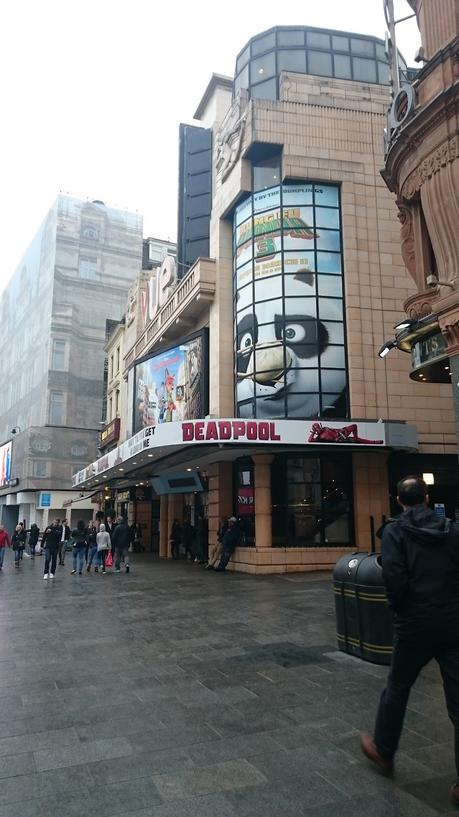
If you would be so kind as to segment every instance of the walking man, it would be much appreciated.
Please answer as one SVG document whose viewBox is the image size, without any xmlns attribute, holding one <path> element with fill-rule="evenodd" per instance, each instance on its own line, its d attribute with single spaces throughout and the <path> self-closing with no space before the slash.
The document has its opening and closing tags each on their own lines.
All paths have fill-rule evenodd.
<svg viewBox="0 0 459 817">
<path fill-rule="evenodd" d="M 66 545 L 67 541 L 70 539 L 71 532 L 66 519 L 65 518 L 62 523 L 61 534 L 58 556 L 59 554 L 59 565 L 63 566 L 65 561 Z"/>
<path fill-rule="evenodd" d="M 459 805 L 459 526 L 448 519 L 436 515 L 428 506 L 427 485 L 419 477 L 409 476 L 399 482 L 397 499 L 404 511 L 400 516 L 387 522 L 382 530 L 382 559 L 383 577 L 388 601 L 394 612 L 395 639 L 391 665 L 386 688 L 381 695 L 373 736 L 364 732 L 360 737 L 361 748 L 364 754 L 386 774 L 392 774 L 394 757 L 397 751 L 410 691 L 423 667 L 433 659 L 439 664 L 443 680 L 447 709 L 455 731 L 455 756 L 457 779 L 450 792 L 453 803 Z"/>
<path fill-rule="evenodd" d="M 7 547 L 11 546 L 11 541 L 8 533 L 2 524 L 0 527 L 0 570 L 4 569 L 3 568 L 4 557 L 6 548 Z"/>
<path fill-rule="evenodd" d="M 115 572 L 120 572 L 122 559 L 124 559 L 126 573 L 129 573 L 130 568 L 129 563 L 129 549 L 132 539 L 132 532 L 125 519 L 119 516 L 118 523 L 114 530 L 112 538 L 112 543 L 114 546 L 116 558 L 115 565 Z"/>
<path fill-rule="evenodd" d="M 220 562 L 218 566 L 215 570 L 218 572 L 224 571 L 232 555 L 239 544 L 241 539 L 241 531 L 236 518 L 233 516 L 228 519 L 228 526 L 222 538 L 222 554 Z"/>
<path fill-rule="evenodd" d="M 51 525 L 47 526 L 44 532 L 42 540 L 42 547 L 45 548 L 45 552 L 44 579 L 54 579 L 56 570 L 57 557 L 58 555 L 62 532 L 60 527 L 59 520 L 55 519 Z"/>
</svg>

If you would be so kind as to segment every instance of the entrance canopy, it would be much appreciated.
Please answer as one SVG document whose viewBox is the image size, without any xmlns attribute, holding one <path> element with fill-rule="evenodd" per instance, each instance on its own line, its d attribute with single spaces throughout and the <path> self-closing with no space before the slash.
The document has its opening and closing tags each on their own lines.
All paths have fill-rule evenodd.
<svg viewBox="0 0 459 817">
<path fill-rule="evenodd" d="M 402 422 L 366 421 L 345 423 L 331 420 L 328 424 L 317 421 L 277 420 L 271 421 L 234 418 L 208 419 L 166 423 L 145 428 L 116 448 L 75 474 L 72 480 L 73 488 L 91 489 L 115 479 L 119 482 L 150 465 L 152 473 L 159 473 L 171 467 L 172 463 L 204 455 L 204 459 L 224 460 L 285 447 L 334 449 L 387 448 L 417 450 L 416 428 Z"/>
</svg>

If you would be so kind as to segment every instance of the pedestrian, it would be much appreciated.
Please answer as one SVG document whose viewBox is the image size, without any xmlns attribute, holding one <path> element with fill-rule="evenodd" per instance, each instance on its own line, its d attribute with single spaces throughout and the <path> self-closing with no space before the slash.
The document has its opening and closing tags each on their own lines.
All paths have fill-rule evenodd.
<svg viewBox="0 0 459 817">
<path fill-rule="evenodd" d="M 241 531 L 236 518 L 233 516 L 228 519 L 228 527 L 222 537 L 222 554 L 220 562 L 218 566 L 215 570 L 219 572 L 225 571 L 227 565 L 236 548 L 239 544 L 241 539 Z"/>
<path fill-rule="evenodd" d="M 111 548 L 111 542 L 109 533 L 106 531 L 104 523 L 101 523 L 96 537 L 97 545 L 97 550 L 99 561 L 99 565 L 101 568 L 101 572 L 105 574 L 106 572 L 105 566 L 105 562 L 107 554 Z"/>
<path fill-rule="evenodd" d="M 440 665 L 448 714 L 453 724 L 455 733 L 455 756 L 457 779 L 450 791 L 452 801 L 459 806 L 459 526 L 447 518 L 437 516 L 428 506 L 427 484 L 417 476 L 408 476 L 397 484 L 397 499 L 404 512 L 395 519 L 391 519 L 382 527 L 382 574 L 388 602 L 394 612 L 394 645 L 387 685 L 381 696 L 373 734 L 361 733 L 360 742 L 363 753 L 387 775 L 392 774 L 410 691 L 421 670 L 433 659 Z"/>
<path fill-rule="evenodd" d="M 134 552 L 142 552 L 144 549 L 142 539 L 142 529 L 140 523 L 134 523 L 131 527 L 131 537 L 133 545 Z"/>
<path fill-rule="evenodd" d="M 182 538 L 182 529 L 178 519 L 175 518 L 172 525 L 170 533 L 171 554 L 173 559 L 177 559 L 179 557 L 181 540 Z"/>
<path fill-rule="evenodd" d="M 11 541 L 8 533 L 5 529 L 3 525 L 0 525 L 0 570 L 4 569 L 3 568 L 4 556 L 6 548 L 7 547 L 11 546 Z"/>
<path fill-rule="evenodd" d="M 88 538 L 85 524 L 83 520 L 78 520 L 77 527 L 72 533 L 73 543 L 72 555 L 73 561 L 73 568 L 71 572 L 72 575 L 77 572 L 77 561 L 78 563 L 78 571 L 79 575 L 82 575 L 85 554 Z"/>
<path fill-rule="evenodd" d="M 89 556 L 86 571 L 90 572 L 93 561 L 95 560 L 95 564 L 94 568 L 95 572 L 98 572 L 97 544 L 97 528 L 93 520 L 91 520 L 88 525 L 87 533 L 88 547 L 88 554 Z"/>
<path fill-rule="evenodd" d="M 32 523 L 29 532 L 29 547 L 30 555 L 32 559 L 35 557 L 35 549 L 38 542 L 39 534 L 39 528 L 36 523 Z"/>
<path fill-rule="evenodd" d="M 45 530 L 42 539 L 42 548 L 46 548 L 45 549 L 44 579 L 54 579 L 56 570 L 56 566 L 61 536 L 61 529 L 58 521 L 56 518 Z"/>
<path fill-rule="evenodd" d="M 71 536 L 71 532 L 66 519 L 64 519 L 62 523 L 61 530 L 61 535 L 59 547 L 59 565 L 63 566 L 65 561 L 65 556 L 67 543 Z"/>
<path fill-rule="evenodd" d="M 195 562 L 202 564 L 206 564 L 208 561 L 208 521 L 206 517 L 201 514 L 197 517 L 196 528 L 196 551 Z"/>
<path fill-rule="evenodd" d="M 223 537 L 225 533 L 228 528 L 228 519 L 222 519 L 217 533 L 217 543 L 214 549 L 213 553 L 207 564 L 205 569 L 214 569 L 216 565 L 220 562 L 222 556 L 223 550 Z"/>
<path fill-rule="evenodd" d="M 115 553 L 116 557 L 115 566 L 115 572 L 119 573 L 121 568 L 121 561 L 124 560 L 126 573 L 130 573 L 129 556 L 129 550 L 132 540 L 132 536 L 131 531 L 126 521 L 123 517 L 119 517 L 118 522 L 114 531 L 112 541 L 115 547 Z"/>
<path fill-rule="evenodd" d="M 111 516 L 106 516 L 105 526 L 106 532 L 108 532 L 110 536 L 112 557 L 113 559 L 114 555 L 113 534 L 116 527 L 116 523 Z"/>
<path fill-rule="evenodd" d="M 22 558 L 22 553 L 25 547 L 26 535 L 25 531 L 21 523 L 16 526 L 16 527 L 11 540 L 11 546 L 14 551 L 14 560 L 15 566 L 17 569 Z"/>
</svg>

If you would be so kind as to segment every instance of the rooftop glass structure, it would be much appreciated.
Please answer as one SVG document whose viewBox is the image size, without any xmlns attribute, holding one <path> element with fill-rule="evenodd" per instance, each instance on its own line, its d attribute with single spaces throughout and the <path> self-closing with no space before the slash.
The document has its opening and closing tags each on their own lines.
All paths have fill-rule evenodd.
<svg viewBox="0 0 459 817">
<path fill-rule="evenodd" d="M 234 87 L 235 94 L 241 89 L 248 89 L 251 99 L 279 99 L 279 78 L 282 71 L 306 74 L 385 85 L 389 85 L 389 67 L 385 51 L 384 41 L 374 37 L 331 30 L 305 27 L 282 27 L 271 28 L 253 37 L 240 52 L 236 60 Z M 402 72 L 407 71 L 404 61 L 400 56 L 400 67 Z"/>
</svg>

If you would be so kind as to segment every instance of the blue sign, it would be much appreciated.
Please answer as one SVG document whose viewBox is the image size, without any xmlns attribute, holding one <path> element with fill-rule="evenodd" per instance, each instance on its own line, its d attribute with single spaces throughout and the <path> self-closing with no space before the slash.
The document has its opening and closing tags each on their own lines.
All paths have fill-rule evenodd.
<svg viewBox="0 0 459 817">
<path fill-rule="evenodd" d="M 51 507 L 51 493 L 40 492 L 40 506 L 44 508 L 47 507 Z"/>
<path fill-rule="evenodd" d="M 436 515 L 443 517 L 446 515 L 445 506 L 443 503 L 435 503 L 434 506 L 434 511 Z"/>
</svg>

